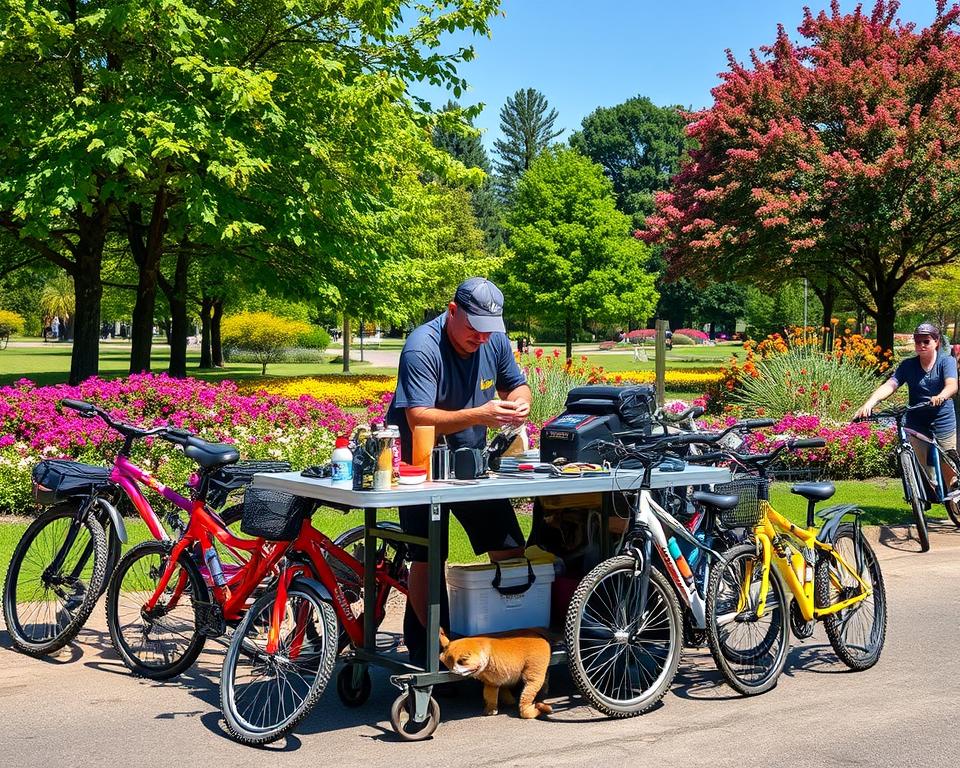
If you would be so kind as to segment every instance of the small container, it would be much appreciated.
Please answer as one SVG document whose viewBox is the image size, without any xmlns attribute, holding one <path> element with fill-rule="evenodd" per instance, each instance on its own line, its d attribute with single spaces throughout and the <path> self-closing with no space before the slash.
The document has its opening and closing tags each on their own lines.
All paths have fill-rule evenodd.
<svg viewBox="0 0 960 768">
<path fill-rule="evenodd" d="M 374 476 L 374 490 L 389 490 L 393 482 L 393 444 L 394 440 L 391 432 L 385 428 L 373 434 L 377 442 L 377 461 Z"/>
<path fill-rule="evenodd" d="M 401 463 L 398 470 L 398 481 L 399 485 L 414 485 L 422 483 L 427 480 L 427 472 L 425 468 L 418 466 Z"/>
<path fill-rule="evenodd" d="M 450 464 L 452 455 L 446 443 L 442 443 L 434 447 L 432 454 L 432 468 L 431 479 L 438 480 L 444 480 L 449 479 L 452 474 Z"/>
<path fill-rule="evenodd" d="M 331 458 L 333 470 L 332 477 L 333 485 L 341 487 L 353 487 L 353 454 L 349 447 L 349 441 L 347 437 L 338 437 L 335 443 L 335 447 Z"/>
<path fill-rule="evenodd" d="M 392 467 L 395 478 L 398 477 L 401 460 L 400 431 L 396 425 L 387 425 L 386 429 L 390 434 L 392 438 L 391 451 L 392 449 Z"/>
</svg>

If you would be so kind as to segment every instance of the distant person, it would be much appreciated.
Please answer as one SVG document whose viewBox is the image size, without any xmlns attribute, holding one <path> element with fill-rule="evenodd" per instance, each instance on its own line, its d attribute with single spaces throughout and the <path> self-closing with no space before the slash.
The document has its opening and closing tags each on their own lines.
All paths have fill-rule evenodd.
<svg viewBox="0 0 960 768">
<path fill-rule="evenodd" d="M 51 323 L 51 337 L 55 340 L 59 339 L 60 326 L 60 322 L 59 317 L 55 315 Z"/>
<path fill-rule="evenodd" d="M 127 337 L 127 327 L 125 323 L 121 322 L 120 327 L 120 338 L 125 341 Z"/>
</svg>

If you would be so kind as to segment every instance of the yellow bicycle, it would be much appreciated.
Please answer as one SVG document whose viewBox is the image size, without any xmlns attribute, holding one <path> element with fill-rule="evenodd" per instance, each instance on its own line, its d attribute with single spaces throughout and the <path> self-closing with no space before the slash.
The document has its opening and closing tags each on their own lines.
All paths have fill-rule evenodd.
<svg viewBox="0 0 960 768">
<path fill-rule="evenodd" d="M 754 695 L 773 688 L 787 661 L 790 628 L 799 640 L 812 636 L 816 621 L 823 621 L 830 643 L 839 658 L 853 670 L 867 670 L 878 661 L 885 639 L 887 612 L 884 586 L 878 559 L 863 535 L 859 521 L 860 509 L 854 505 L 835 505 L 819 512 L 823 525 L 815 525 L 815 505 L 832 497 L 836 489 L 830 482 L 809 482 L 794 484 L 790 491 L 807 499 L 806 527 L 797 526 L 773 509 L 769 502 L 767 468 L 783 450 L 823 445 L 822 439 L 789 441 L 768 454 L 746 455 L 728 452 L 730 460 L 754 475 L 734 482 L 740 484 L 739 523 L 752 532 L 749 543 L 734 546 L 723 553 L 724 564 L 712 572 L 708 588 L 707 630 L 711 653 L 729 685 L 744 695 Z"/>
</svg>

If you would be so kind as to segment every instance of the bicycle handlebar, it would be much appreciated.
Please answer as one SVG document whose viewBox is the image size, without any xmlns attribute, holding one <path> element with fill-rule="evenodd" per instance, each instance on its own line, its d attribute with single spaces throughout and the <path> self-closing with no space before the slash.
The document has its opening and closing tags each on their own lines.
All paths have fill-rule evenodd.
<svg viewBox="0 0 960 768">
<path fill-rule="evenodd" d="M 873 421 L 890 418 L 897 419 L 903 417 L 907 413 L 911 411 L 934 407 L 929 400 L 924 402 L 906 406 L 899 406 L 881 411 L 876 411 L 867 416 L 859 417 L 853 420 L 856 422 Z"/>
<path fill-rule="evenodd" d="M 110 427 L 128 439 L 136 439 L 153 436 L 158 436 L 171 442 L 184 446 L 188 444 L 190 438 L 194 438 L 197 436 L 185 430 L 174 428 L 167 425 L 163 425 L 147 429 L 115 420 L 104 410 L 88 402 L 71 399 L 63 399 L 60 404 L 65 407 L 76 411 L 85 418 L 99 417 Z"/>
</svg>

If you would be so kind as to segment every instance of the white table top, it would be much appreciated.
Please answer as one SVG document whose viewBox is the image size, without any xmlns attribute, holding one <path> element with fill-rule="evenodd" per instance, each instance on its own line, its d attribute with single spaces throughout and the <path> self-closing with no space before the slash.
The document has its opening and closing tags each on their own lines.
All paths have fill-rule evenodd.
<svg viewBox="0 0 960 768">
<path fill-rule="evenodd" d="M 284 491 L 298 496 L 313 498 L 354 508 L 385 508 L 436 503 L 547 496 L 575 493 L 626 491 L 638 489 L 643 473 L 635 470 L 617 470 L 608 475 L 591 477 L 566 476 L 562 477 L 539 476 L 530 478 L 494 477 L 471 481 L 436 481 L 407 486 L 396 486 L 388 491 L 355 491 L 350 488 L 334 486 L 331 479 L 307 478 L 297 472 L 256 474 L 253 479 L 253 486 Z M 680 472 L 653 471 L 650 485 L 653 489 L 690 485 L 706 485 L 728 482 L 732 477 L 726 468 L 689 466 Z"/>
</svg>

